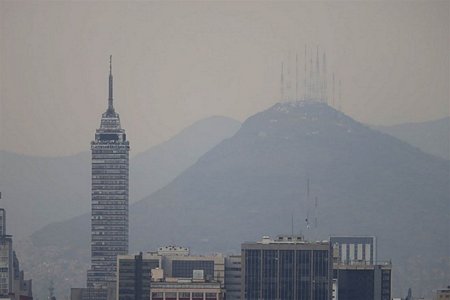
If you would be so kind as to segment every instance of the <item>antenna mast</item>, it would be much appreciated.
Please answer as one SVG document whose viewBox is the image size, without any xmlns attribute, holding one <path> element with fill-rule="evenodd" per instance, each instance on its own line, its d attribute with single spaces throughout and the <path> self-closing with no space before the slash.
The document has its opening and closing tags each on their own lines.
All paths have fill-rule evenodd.
<svg viewBox="0 0 450 300">
<path fill-rule="evenodd" d="M 295 97 L 295 101 L 298 101 L 298 53 L 296 53 L 296 62 L 295 60 L 296 68 L 296 88 Z"/>
<path fill-rule="evenodd" d="M 333 71 L 332 76 L 332 106 L 335 107 L 335 74 Z"/>
<path fill-rule="evenodd" d="M 307 211 L 306 220 L 305 218 L 307 229 L 310 229 L 309 210 L 309 205 L 310 187 L 310 179 L 308 176 L 306 186 L 306 197 L 307 207 Z"/>
<path fill-rule="evenodd" d="M 282 61 L 281 66 L 281 101 L 279 102 L 283 102 L 284 100 L 284 64 Z"/>
<path fill-rule="evenodd" d="M 304 68 L 304 100 L 307 100 L 308 96 L 307 87 L 307 46 L 305 43 L 305 47 Z"/>
<path fill-rule="evenodd" d="M 326 58 L 326 54 L 324 51 L 323 56 L 323 89 L 322 93 L 323 95 L 323 99 L 326 104 L 328 104 L 327 85 L 327 73 Z"/>
</svg>

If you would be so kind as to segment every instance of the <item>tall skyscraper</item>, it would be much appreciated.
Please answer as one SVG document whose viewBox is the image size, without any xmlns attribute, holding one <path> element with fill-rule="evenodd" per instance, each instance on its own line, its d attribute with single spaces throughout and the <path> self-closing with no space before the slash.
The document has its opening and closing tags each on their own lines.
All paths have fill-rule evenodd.
<svg viewBox="0 0 450 300">
<path fill-rule="evenodd" d="M 91 235 L 91 267 L 87 275 L 87 287 L 104 288 L 114 286 L 116 278 L 116 259 L 118 255 L 125 255 L 128 251 L 128 211 L 129 143 L 126 138 L 125 130 L 121 128 L 119 115 L 115 110 L 113 104 L 113 83 L 111 56 L 110 58 L 109 90 L 108 105 L 106 112 L 102 114 L 100 128 L 96 130 L 95 140 L 91 142 L 92 160 L 92 187 L 91 194 L 92 198 Z"/>
</svg>

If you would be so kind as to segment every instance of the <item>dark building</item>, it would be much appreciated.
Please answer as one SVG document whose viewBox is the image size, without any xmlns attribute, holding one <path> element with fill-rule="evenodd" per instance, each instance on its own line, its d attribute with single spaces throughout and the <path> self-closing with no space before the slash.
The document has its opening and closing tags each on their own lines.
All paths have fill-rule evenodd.
<svg viewBox="0 0 450 300">
<path fill-rule="evenodd" d="M 375 300 L 391 300 L 391 272 L 392 268 L 390 262 L 376 262 L 376 241 L 375 237 L 368 237 L 360 236 L 358 237 L 330 237 L 330 243 L 333 255 L 333 299 L 340 300 L 352 300 L 356 299 Z"/>
<path fill-rule="evenodd" d="M 356 264 L 350 265 L 340 265 L 336 267 L 334 271 L 337 284 L 336 291 L 338 300 L 354 300 L 358 299 L 373 300 L 391 300 L 391 265 L 387 262 L 386 264 L 372 265 L 360 265 Z"/>
<path fill-rule="evenodd" d="M 117 255 L 125 255 L 128 251 L 128 189 L 129 167 L 129 143 L 126 138 L 125 130 L 121 128 L 119 115 L 115 110 L 113 104 L 113 80 L 110 60 L 109 89 L 108 108 L 102 115 L 100 127 L 95 134 L 95 140 L 91 142 L 92 160 L 92 187 L 91 194 L 92 198 L 91 235 L 91 267 L 87 275 L 87 288 L 115 288 L 116 262 Z M 89 290 L 85 294 L 92 294 Z"/>
<path fill-rule="evenodd" d="M 225 257 L 225 300 L 241 300 L 241 255 L 232 255 Z"/>
<path fill-rule="evenodd" d="M 274 240 L 264 236 L 261 242 L 251 243 L 244 243 L 241 247 L 242 281 L 241 299 L 251 300 L 274 299 L 313 300 L 327 300 L 331 298 L 331 268 L 330 247 L 328 241 L 320 242 L 305 242 L 302 237 L 281 236 Z"/>
<path fill-rule="evenodd" d="M 73 300 L 104 300 L 102 299 L 114 300 L 115 298 L 115 294 L 113 289 L 109 288 L 110 289 L 104 288 L 71 288 L 70 299 Z"/>
<path fill-rule="evenodd" d="M 143 254 L 141 253 L 136 255 L 129 255 L 119 256 L 117 260 L 118 268 L 117 272 L 118 276 L 117 283 L 117 290 L 118 300 L 150 300 L 151 269 L 156 269 L 161 267 L 161 258 L 155 255 Z"/>
</svg>

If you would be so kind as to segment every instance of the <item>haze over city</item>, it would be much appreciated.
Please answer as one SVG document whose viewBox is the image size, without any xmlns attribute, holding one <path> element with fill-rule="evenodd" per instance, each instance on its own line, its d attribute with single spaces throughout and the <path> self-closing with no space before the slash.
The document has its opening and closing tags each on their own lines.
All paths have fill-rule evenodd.
<svg viewBox="0 0 450 300">
<path fill-rule="evenodd" d="M 0 63 L 1 67 L 1 150 L 40 156 L 57 156 L 73 154 L 88 150 L 93 128 L 98 126 L 97 116 L 103 111 L 106 95 L 108 56 L 113 54 L 116 83 L 115 99 L 128 133 L 133 138 L 132 155 L 143 151 L 173 136 L 182 129 L 202 118 L 214 115 L 227 116 L 241 121 L 279 101 L 281 62 L 298 51 L 302 67 L 305 43 L 313 49 L 318 46 L 327 53 L 329 77 L 333 71 L 342 82 L 342 110 L 359 121 L 375 125 L 388 125 L 437 119 L 449 115 L 449 1 L 381 1 L 223 2 L 107 2 L 46 2 L 2 1 L 0 5 L 1 21 Z"/>
<path fill-rule="evenodd" d="M 449 212 L 450 204 L 450 1 L 368 1 L 83 1 L 0 1 L 0 262 L 0 299 L 21 300 L 45 299 L 98 300 L 262 300 L 393 300 L 435 299 L 450 294 Z"/>
</svg>

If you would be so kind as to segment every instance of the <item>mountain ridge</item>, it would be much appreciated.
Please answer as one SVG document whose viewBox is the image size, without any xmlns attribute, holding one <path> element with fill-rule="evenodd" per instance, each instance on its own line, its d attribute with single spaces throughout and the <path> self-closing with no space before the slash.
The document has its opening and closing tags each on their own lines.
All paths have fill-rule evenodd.
<svg viewBox="0 0 450 300">
<path fill-rule="evenodd" d="M 424 122 L 412 122 L 388 126 L 371 126 L 375 129 L 388 134 L 406 142 L 420 149 L 425 152 L 445 159 L 450 160 L 450 116 L 438 119 Z"/>
</svg>

